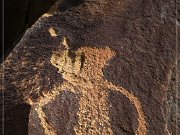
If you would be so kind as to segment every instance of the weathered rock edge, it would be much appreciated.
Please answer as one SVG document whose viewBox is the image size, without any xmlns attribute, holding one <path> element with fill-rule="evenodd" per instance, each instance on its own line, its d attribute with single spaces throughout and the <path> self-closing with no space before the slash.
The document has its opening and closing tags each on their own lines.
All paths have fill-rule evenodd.
<svg viewBox="0 0 180 135">
<path fill-rule="evenodd" d="M 5 132 L 10 133 L 17 130 L 19 134 L 24 134 L 23 127 L 16 127 L 7 131 L 8 125 L 8 121 L 13 121 L 15 118 L 8 113 L 22 103 L 31 104 L 31 109 L 29 118 L 29 134 L 79 134 L 84 133 L 87 128 L 87 134 L 103 134 L 103 127 L 108 127 L 106 133 L 111 134 L 132 134 L 165 135 L 171 134 L 176 135 L 178 130 L 177 123 L 173 120 L 167 118 L 171 115 L 167 110 L 172 110 L 176 108 L 173 105 L 176 100 L 174 89 L 169 85 L 174 81 L 171 76 L 175 69 L 175 62 L 178 57 L 176 54 L 178 50 L 176 48 L 176 29 L 179 28 L 176 17 L 176 4 L 174 0 L 164 0 L 163 2 L 158 0 L 133 0 L 123 1 L 115 0 L 110 2 L 106 0 L 97 1 L 85 0 L 78 5 L 70 3 L 65 3 L 65 7 L 61 4 L 57 3 L 50 12 L 41 17 L 31 29 L 28 29 L 21 41 L 3 63 L 4 69 L 1 68 L 1 74 L 4 74 L 4 83 L 2 84 L 5 96 L 5 121 Z M 103 84 L 100 89 L 108 91 L 102 99 L 102 103 L 105 103 L 105 116 L 108 116 L 105 125 L 92 125 L 92 119 L 84 119 L 88 116 L 83 116 L 83 120 L 90 123 L 90 129 L 83 126 L 79 112 L 83 102 L 81 103 L 82 92 L 82 87 L 76 86 L 75 90 L 69 87 L 72 92 L 59 93 L 57 97 L 49 98 L 47 103 L 45 99 L 55 92 L 54 89 L 57 87 L 64 91 L 68 88 L 62 88 L 67 82 L 74 86 L 71 75 L 76 75 L 75 79 L 78 85 L 86 86 L 88 83 L 92 83 L 94 88 L 99 85 L 98 81 L 94 82 L 102 71 L 101 77 L 114 87 L 102 88 L 107 84 Z M 93 61 L 98 58 L 100 62 L 104 57 L 102 52 L 108 47 L 115 55 L 102 68 L 99 72 L 95 70 L 97 74 L 93 76 L 82 66 L 84 62 L 92 69 L 101 64 Z M 142 122 L 138 120 L 140 116 L 136 105 L 132 103 L 130 98 L 125 97 L 121 92 L 116 92 L 117 86 L 134 95 L 142 106 L 140 110 L 142 110 L 145 123 L 142 130 L 138 131 L 138 125 Z M 99 99 L 102 91 L 96 96 L 92 90 L 92 95 L 84 98 L 88 101 L 85 106 L 95 104 L 94 112 L 90 108 L 90 112 L 102 114 L 98 110 L 97 102 L 90 102 L 94 99 Z M 83 75 L 85 84 L 77 81 L 82 70 L 88 74 Z M 52 57 L 57 56 L 56 60 L 61 64 L 60 68 L 52 64 Z M 85 56 L 82 61 L 82 55 L 79 55 L 79 50 L 84 49 Z M 51 116 L 55 111 L 57 114 L 63 110 L 62 114 Z M 102 118 L 98 116 L 97 120 L 94 119 L 98 124 Z M 86 60 L 89 56 L 93 56 L 91 62 Z M 40 106 L 39 115 L 36 109 L 36 105 Z M 62 71 L 68 71 L 68 77 L 64 75 Z M 172 94 L 173 102 L 170 101 L 169 94 Z M 63 62 L 64 57 L 68 61 Z M 15 112 L 23 111 L 20 109 Z M 59 106 L 60 110 L 55 107 Z M 66 116 L 67 112 L 70 116 Z M 89 118 L 93 118 L 92 114 Z M 107 55 L 112 53 L 105 53 Z M 63 126 L 68 124 L 70 126 Z"/>
</svg>

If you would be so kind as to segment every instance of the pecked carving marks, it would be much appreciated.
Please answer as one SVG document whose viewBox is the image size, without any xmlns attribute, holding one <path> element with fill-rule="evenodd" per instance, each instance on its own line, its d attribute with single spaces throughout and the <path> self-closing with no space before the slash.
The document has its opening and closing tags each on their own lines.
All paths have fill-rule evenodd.
<svg viewBox="0 0 180 135">
<path fill-rule="evenodd" d="M 146 125 L 147 124 L 145 118 L 144 112 L 143 112 L 141 103 L 137 97 L 132 93 L 131 93 L 125 89 L 121 87 L 118 87 L 116 86 L 111 83 L 110 83 L 106 86 L 110 89 L 112 89 L 121 93 L 126 96 L 135 107 L 138 113 L 138 120 L 139 124 L 137 130 L 137 134 L 140 135 L 145 135 L 147 134 L 147 130 Z"/>
<path fill-rule="evenodd" d="M 107 63 L 111 58 L 115 56 L 115 52 L 108 47 L 104 48 L 96 48 L 84 47 L 74 51 L 67 49 L 62 52 L 56 52 L 52 55 L 51 60 L 52 65 L 58 68 L 58 72 L 62 74 L 62 75 L 65 80 L 61 85 L 56 86 L 55 85 L 51 92 L 43 93 L 43 97 L 40 97 L 38 102 L 34 102 L 29 99 L 29 103 L 34 107 L 40 120 L 40 124 L 44 130 L 44 134 L 49 135 L 58 135 L 63 132 L 65 134 L 75 134 L 79 135 L 84 134 L 93 134 L 91 135 L 106 134 L 111 135 L 115 132 L 112 128 L 112 123 L 110 115 L 111 108 L 108 100 L 109 96 L 112 91 L 116 91 L 121 94 L 125 96 L 134 107 L 137 113 L 137 122 L 134 123 L 138 126 L 134 126 L 134 134 L 143 135 L 147 134 L 146 122 L 144 113 L 140 102 L 134 94 L 123 88 L 115 85 L 108 81 L 103 78 L 103 74 L 102 69 Z M 63 93 L 67 93 L 71 93 L 62 98 L 67 98 L 68 100 L 67 105 L 63 99 L 61 105 L 65 104 L 64 109 L 62 105 L 58 113 L 51 116 L 54 112 L 53 107 L 54 104 L 60 104 L 61 100 L 57 98 Z M 57 122 L 55 122 L 51 119 L 56 119 Z M 57 125 L 64 125 L 58 128 Z M 67 112 L 63 113 L 64 110 L 67 110 Z M 73 55 L 69 55 L 69 53 L 73 53 Z M 68 95 L 72 97 L 68 99 Z M 66 40 L 62 42 L 67 43 Z M 78 97 L 75 95 L 79 95 Z M 64 115 L 67 113 L 68 115 Z"/>
<path fill-rule="evenodd" d="M 113 134 L 118 135 L 120 134 L 125 135 L 135 135 L 138 127 L 138 113 L 136 109 L 136 108 L 127 97 L 120 92 L 111 90 L 110 91 L 108 95 L 109 107 L 109 114 L 111 126 L 111 128 L 113 132 Z M 132 111 L 129 111 L 130 110 Z"/>
<path fill-rule="evenodd" d="M 56 130 L 58 134 L 68 135 L 75 135 L 74 127 L 78 124 L 78 116 L 77 114 L 79 110 L 79 95 L 76 93 L 72 92 L 69 90 L 65 90 L 60 92 L 60 95 L 57 96 L 56 99 L 50 102 L 43 107 L 43 109 L 46 115 L 46 117 L 48 120 Z"/>
<path fill-rule="evenodd" d="M 37 113 L 38 117 L 40 120 L 40 124 L 44 130 L 45 135 L 57 135 L 57 133 L 55 129 L 50 125 L 46 119 L 46 115 L 43 110 L 44 109 L 42 109 L 44 105 L 45 105 L 55 98 L 59 93 L 58 91 L 53 91 L 52 93 L 44 94 L 44 97 L 40 97 L 39 102 L 35 103 L 30 99 L 28 100 L 29 104 L 31 104 L 34 108 Z"/>
<path fill-rule="evenodd" d="M 78 114 L 77 114 L 79 118 L 78 122 L 78 126 L 74 127 L 76 134 L 113 134 L 110 121 L 109 115 L 108 98 L 109 90 L 113 90 L 119 92 L 128 98 L 130 102 L 134 105 L 137 111 L 138 115 L 138 126 L 136 130 L 136 134 L 141 135 L 146 135 L 147 133 L 146 122 L 144 113 L 140 102 L 138 98 L 132 93 L 122 87 L 116 86 L 106 80 L 104 80 L 103 75 L 102 69 L 107 63 L 111 58 L 115 56 L 115 52 L 108 47 L 104 48 L 97 48 L 83 47 L 72 53 L 76 54 L 74 58 L 70 57 L 68 54 L 70 50 L 68 49 L 62 52 L 56 52 L 52 55 L 51 60 L 52 65 L 56 67 L 62 75 L 67 82 L 73 86 L 69 89 L 73 89 L 73 87 L 77 87 L 81 94 L 80 101 L 80 106 Z M 83 60 L 83 69 L 82 66 L 82 59 L 81 57 L 84 53 Z M 62 42 L 67 43 L 66 41 Z"/>
<path fill-rule="evenodd" d="M 71 131 L 71 135 L 73 132 L 73 128 L 76 123 L 78 107 L 78 99 L 79 101 L 77 94 L 73 94 L 75 93 L 73 86 L 71 84 L 67 83 L 64 82 L 62 85 L 55 87 L 52 91 L 47 93 L 43 93 L 43 97 L 40 97 L 38 102 L 33 102 L 29 97 L 28 102 L 28 103 L 32 105 L 34 110 L 37 114 L 38 119 L 39 117 L 39 123 L 43 129 L 45 135 L 58 135 L 62 133 L 60 132 L 67 133 Z M 55 118 L 59 120 L 61 118 L 61 120 L 56 123 L 52 123 L 54 122 L 50 120 L 54 119 L 51 117 L 56 117 L 56 115 L 60 115 L 62 113 L 61 117 L 60 118 Z M 56 107 L 52 108 L 54 103 Z M 55 116 L 52 116 L 52 113 L 58 113 L 53 115 Z M 35 122 L 33 121 L 31 121 L 30 125 L 32 125 L 31 123 Z M 60 105 L 58 110 L 57 106 Z M 59 127 L 56 126 L 60 123 Z M 47 112 L 50 112 L 51 115 L 47 115 L 50 114 Z M 69 104 L 68 106 L 65 104 Z M 57 102 L 61 101 L 60 102 L 60 103 Z M 64 113 L 61 112 L 65 111 L 64 112 Z M 48 107 L 51 106 L 50 108 Z M 50 110 L 53 109 L 55 110 Z M 55 112 L 58 111 L 60 112 Z M 68 113 L 68 117 L 67 115 Z"/>
</svg>

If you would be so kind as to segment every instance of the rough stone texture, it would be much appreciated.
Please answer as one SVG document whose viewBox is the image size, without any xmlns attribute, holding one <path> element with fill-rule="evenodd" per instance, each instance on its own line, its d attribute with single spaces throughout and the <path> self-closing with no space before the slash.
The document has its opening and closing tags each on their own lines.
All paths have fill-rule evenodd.
<svg viewBox="0 0 180 135">
<path fill-rule="evenodd" d="M 179 56 L 180 48 L 180 14 L 180 2 L 178 1 L 177 0 L 176 16 L 177 20 L 176 21 L 176 55 L 176 65 L 173 69 L 170 82 L 169 83 L 167 99 L 168 107 L 168 112 L 167 117 L 168 115 L 169 128 L 171 128 L 172 132 L 172 134 L 179 134 L 179 128 L 177 128 L 177 126 L 180 127 L 180 103 L 180 93 L 179 95 L 180 89 L 180 54 Z"/>
<path fill-rule="evenodd" d="M 26 29 L 35 23 L 35 22 L 42 14 L 46 13 L 56 0 L 5 0 L 4 3 L 4 35 L 5 41 L 4 45 L 4 49 L 2 52 L 2 47 L 0 47 L 0 50 L 1 54 L 4 50 L 5 58 L 12 50 L 19 41 L 23 34 Z M 0 59 L 2 57 L 1 55 Z"/>
<path fill-rule="evenodd" d="M 77 114 L 79 110 L 79 98 L 75 93 L 68 91 L 64 91 L 59 94 L 54 101 L 52 101 L 43 107 L 44 112 L 46 113 L 46 117 L 47 117 L 50 123 L 52 123 L 53 127 L 55 127 L 57 134 L 67 134 L 67 135 L 71 134 L 75 134 L 74 130 L 74 126 L 78 123 L 78 118 Z"/>
<path fill-rule="evenodd" d="M 178 15 L 176 11 L 178 4 L 173 0 L 115 0 L 111 1 L 105 0 L 81 0 L 77 1 L 69 0 L 64 2 L 60 1 L 55 4 L 51 11 L 45 14 L 34 24 L 32 28 L 28 29 L 22 39 L 4 62 L 4 72 L 1 66 L 1 74 L 4 73 L 4 82 L 2 86 L 5 96 L 4 100 L 5 104 L 5 121 L 13 121 L 8 119 L 10 117 L 15 120 L 18 117 L 9 115 L 10 111 L 19 104 L 25 103 L 26 110 L 31 106 L 29 117 L 28 130 L 21 130 L 21 126 L 12 129 L 6 124 L 4 133 L 8 134 L 7 130 L 22 131 L 17 134 L 46 135 L 72 135 L 76 134 L 101 135 L 118 134 L 127 135 L 177 135 L 179 129 L 178 102 L 179 98 L 177 93 L 179 84 L 179 37 L 178 33 L 179 29 L 179 19 L 176 19 Z M 17 112 L 23 111 L 17 108 Z"/>
</svg>

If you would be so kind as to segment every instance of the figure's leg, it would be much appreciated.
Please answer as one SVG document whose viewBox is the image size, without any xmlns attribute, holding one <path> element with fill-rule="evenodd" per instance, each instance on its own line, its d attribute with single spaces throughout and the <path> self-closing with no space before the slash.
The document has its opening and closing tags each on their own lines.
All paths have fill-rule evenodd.
<svg viewBox="0 0 180 135">
<path fill-rule="evenodd" d="M 118 87 L 109 82 L 106 82 L 105 84 L 106 88 L 111 89 L 117 91 L 118 91 L 127 97 L 132 103 L 135 107 L 137 111 L 139 116 L 138 121 L 139 123 L 137 131 L 137 135 L 146 135 L 147 133 L 146 122 L 144 113 L 142 109 L 141 103 L 137 97 L 132 93 L 131 93 L 127 90 L 121 87 Z"/>
</svg>

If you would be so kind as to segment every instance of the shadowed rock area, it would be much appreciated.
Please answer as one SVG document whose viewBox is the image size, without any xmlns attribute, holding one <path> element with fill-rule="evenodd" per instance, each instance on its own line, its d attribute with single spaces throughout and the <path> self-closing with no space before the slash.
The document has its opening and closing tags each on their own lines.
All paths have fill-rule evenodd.
<svg viewBox="0 0 180 135">
<path fill-rule="evenodd" d="M 3 63 L 0 70 L 2 91 L 0 92 L 4 94 L 5 122 L 10 118 L 16 120 L 16 115 L 12 116 L 10 112 L 19 105 L 27 103 L 30 110 L 20 116 L 25 119 L 29 115 L 28 122 L 24 120 L 25 127 L 21 126 L 16 126 L 11 129 L 9 124 L 5 124 L 5 134 L 9 135 L 13 132 L 18 131 L 16 135 L 23 134 L 27 134 L 27 126 L 29 135 L 72 135 L 76 134 L 99 135 L 161 135 L 178 134 L 179 129 L 178 101 L 179 75 L 179 38 L 179 9 L 175 10 L 180 6 L 173 0 L 166 0 L 162 1 L 156 0 L 115 0 L 111 1 L 107 0 L 70 0 L 64 1 L 58 0 L 53 7 L 36 22 L 31 28 L 27 29 L 21 40 L 16 46 Z"/>
<path fill-rule="evenodd" d="M 12 135 L 15 133 L 19 135 L 28 135 L 28 124 L 27 124 L 29 121 L 30 105 L 26 104 L 19 104 L 17 105 L 12 107 L 12 109 L 11 109 L 6 113 L 5 117 L 5 121 L 4 126 L 7 127 L 11 127 L 10 129 L 5 131 L 5 134 Z"/>
<path fill-rule="evenodd" d="M 7 57 L 8 55 L 19 41 L 22 37 L 26 29 L 32 26 L 35 22 L 42 14 L 46 13 L 56 0 L 5 0 L 4 3 L 4 47 L 2 51 L 2 46 L 1 45 L 0 51 L 1 53 L 4 52 L 4 56 Z M 2 53 L 1 56 L 0 58 L 2 58 Z"/>
</svg>

